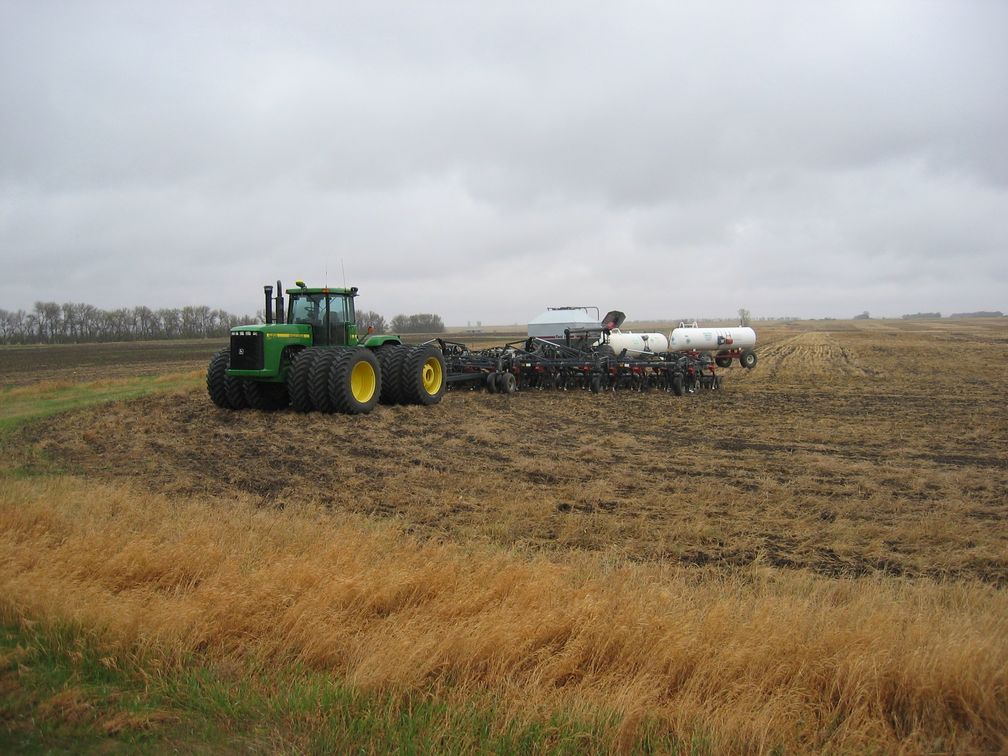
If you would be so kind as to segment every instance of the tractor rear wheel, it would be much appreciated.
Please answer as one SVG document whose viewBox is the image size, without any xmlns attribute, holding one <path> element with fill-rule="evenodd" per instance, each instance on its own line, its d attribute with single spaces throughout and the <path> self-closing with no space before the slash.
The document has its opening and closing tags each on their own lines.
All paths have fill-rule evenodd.
<svg viewBox="0 0 1008 756">
<path fill-rule="evenodd" d="M 288 373 L 288 391 L 293 409 L 299 412 L 305 413 L 310 412 L 313 408 L 308 385 L 309 373 L 313 363 L 322 352 L 316 348 L 307 348 L 302 350 L 294 357 L 291 368 Z"/>
<path fill-rule="evenodd" d="M 329 414 L 334 413 L 335 407 L 329 389 L 329 373 L 332 363 L 339 352 L 334 349 L 321 350 L 320 355 L 314 359 L 308 371 L 308 378 L 307 382 L 309 397 L 314 408 L 322 413 Z"/>
<path fill-rule="evenodd" d="M 374 353 L 369 349 L 361 347 L 347 347 L 334 350 L 335 355 L 331 362 L 328 377 L 328 388 L 334 411 L 349 414 L 365 414 L 370 412 L 378 402 L 381 394 L 381 367 Z"/>
<path fill-rule="evenodd" d="M 216 406 L 226 409 L 233 409 L 228 398 L 226 388 L 227 371 L 230 360 L 230 348 L 224 348 L 217 352 L 209 361 L 206 378 L 206 384 L 209 396 Z"/>
<path fill-rule="evenodd" d="M 244 385 L 245 397 L 249 406 L 256 410 L 267 411 L 273 411 L 285 408 L 290 403 L 287 388 L 284 384 L 253 380 L 245 380 Z"/>
<path fill-rule="evenodd" d="M 379 401 L 386 405 L 392 405 L 405 403 L 402 387 L 402 367 L 404 358 L 409 350 L 407 346 L 400 344 L 388 344 L 378 348 L 375 352 L 382 374 L 381 388 Z"/>
<path fill-rule="evenodd" d="M 429 405 L 439 403 L 445 392 L 447 371 L 442 351 L 434 346 L 417 346 L 410 349 L 403 362 L 401 377 L 403 393 L 407 404 Z"/>
</svg>

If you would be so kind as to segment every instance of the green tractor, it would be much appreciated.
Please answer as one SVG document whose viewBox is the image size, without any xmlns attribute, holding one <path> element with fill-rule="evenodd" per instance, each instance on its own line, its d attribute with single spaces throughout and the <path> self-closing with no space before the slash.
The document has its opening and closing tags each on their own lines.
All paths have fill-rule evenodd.
<svg viewBox="0 0 1008 756">
<path fill-rule="evenodd" d="M 209 395 L 217 406 L 228 409 L 278 410 L 290 406 L 300 412 L 363 414 L 371 411 L 377 403 L 431 405 L 440 402 L 446 387 L 446 368 L 442 351 L 433 345 L 405 346 L 397 335 L 357 334 L 354 303 L 358 288 L 309 288 L 301 281 L 286 291 L 288 299 L 286 311 L 280 281 L 274 302 L 272 286 L 264 286 L 266 323 L 231 328 L 230 346 L 216 353 L 209 362 L 206 382 Z"/>
</svg>

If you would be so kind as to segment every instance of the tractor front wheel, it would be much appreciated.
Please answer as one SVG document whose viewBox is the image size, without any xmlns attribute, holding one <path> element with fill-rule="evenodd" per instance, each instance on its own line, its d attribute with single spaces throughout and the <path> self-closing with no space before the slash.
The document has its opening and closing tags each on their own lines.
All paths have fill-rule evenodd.
<svg viewBox="0 0 1008 756">
<path fill-rule="evenodd" d="M 309 374 L 314 361 L 321 355 L 321 350 L 316 348 L 307 348 L 302 350 L 294 357 L 292 365 L 288 373 L 287 386 L 292 407 L 295 411 L 305 413 L 310 412 L 314 407 L 309 391 Z"/>
<path fill-rule="evenodd" d="M 308 378 L 307 382 L 309 396 L 314 409 L 326 414 L 330 414 L 336 411 L 336 407 L 329 389 L 329 375 L 333 362 L 338 355 L 340 350 L 334 349 L 324 349 L 312 363 L 308 371 Z"/>
<path fill-rule="evenodd" d="M 207 391 L 214 404 L 221 408 L 228 409 L 233 408 L 229 401 L 227 393 L 227 372 L 230 360 L 230 348 L 224 348 L 213 355 L 208 365 L 206 380 Z"/>
<path fill-rule="evenodd" d="M 347 414 L 367 414 L 378 404 L 381 392 L 381 368 L 375 355 L 370 349 L 357 347 L 335 350 L 335 356 L 332 360 L 328 375 L 329 396 L 335 411 Z"/>
<path fill-rule="evenodd" d="M 284 384 L 253 380 L 245 380 L 244 385 L 245 397 L 248 405 L 254 409 L 264 411 L 273 411 L 282 409 L 290 404 L 287 388 Z"/>
</svg>

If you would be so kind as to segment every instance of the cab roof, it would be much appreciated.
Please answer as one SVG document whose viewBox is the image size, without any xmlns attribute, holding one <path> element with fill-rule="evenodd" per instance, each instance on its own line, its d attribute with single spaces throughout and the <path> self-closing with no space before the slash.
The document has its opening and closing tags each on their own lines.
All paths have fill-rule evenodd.
<svg viewBox="0 0 1008 756">
<path fill-rule="evenodd" d="M 341 287 L 294 287 L 285 289 L 288 295 L 304 295 L 333 294 L 356 297 L 358 293 L 357 287 L 351 287 L 347 288 Z"/>
</svg>

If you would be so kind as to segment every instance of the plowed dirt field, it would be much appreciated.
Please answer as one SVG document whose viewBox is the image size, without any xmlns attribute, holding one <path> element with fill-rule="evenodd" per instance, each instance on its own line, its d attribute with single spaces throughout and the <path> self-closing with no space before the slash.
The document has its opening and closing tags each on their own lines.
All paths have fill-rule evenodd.
<svg viewBox="0 0 1008 756">
<path fill-rule="evenodd" d="M 611 553 L 618 557 L 700 565 L 710 569 L 758 563 L 835 575 L 880 574 L 975 578 L 1002 586 L 1008 583 L 1008 421 L 1008 319 L 948 322 L 809 322 L 760 328 L 759 363 L 753 371 L 726 370 L 723 390 L 682 397 L 661 393 L 522 392 L 509 396 L 453 391 L 435 408 L 379 407 L 372 415 L 357 417 L 220 411 L 202 391 L 154 396 L 36 422 L 15 431 L 25 466 L 52 465 L 102 479 L 130 479 L 171 494 L 247 492 L 259 497 L 263 508 L 279 508 L 302 499 L 398 522 L 405 531 L 439 540 L 489 542 L 547 554 L 574 549 Z"/>
</svg>

